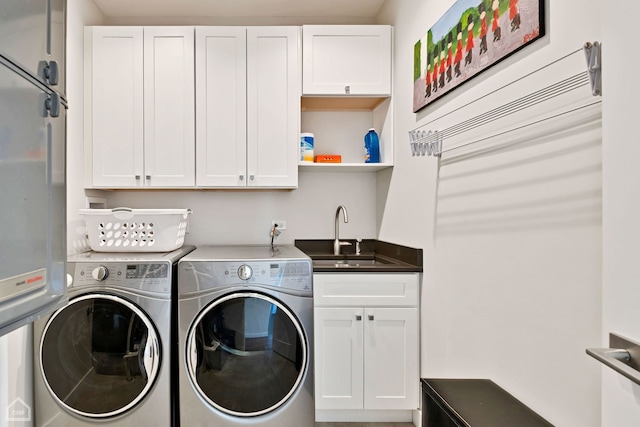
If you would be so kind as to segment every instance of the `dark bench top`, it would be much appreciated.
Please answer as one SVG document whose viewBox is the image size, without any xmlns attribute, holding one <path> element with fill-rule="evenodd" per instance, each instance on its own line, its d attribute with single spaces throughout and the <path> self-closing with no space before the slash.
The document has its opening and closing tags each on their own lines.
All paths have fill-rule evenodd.
<svg viewBox="0 0 640 427">
<path fill-rule="evenodd" d="M 438 403 L 451 417 L 460 421 L 471 427 L 552 427 L 554 426 L 492 381 L 487 379 L 422 379 L 422 388 L 424 392 Z"/>
</svg>

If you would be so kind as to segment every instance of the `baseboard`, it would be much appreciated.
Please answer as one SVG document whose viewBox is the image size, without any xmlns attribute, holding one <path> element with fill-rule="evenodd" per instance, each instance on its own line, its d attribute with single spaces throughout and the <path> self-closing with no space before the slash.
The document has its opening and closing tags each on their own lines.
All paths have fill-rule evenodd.
<svg viewBox="0 0 640 427">
<path fill-rule="evenodd" d="M 415 422 L 413 413 L 418 411 L 404 410 L 316 410 L 316 421 L 319 422 Z"/>
<path fill-rule="evenodd" d="M 412 420 L 415 427 L 422 427 L 422 411 L 420 409 L 412 411 Z"/>
</svg>

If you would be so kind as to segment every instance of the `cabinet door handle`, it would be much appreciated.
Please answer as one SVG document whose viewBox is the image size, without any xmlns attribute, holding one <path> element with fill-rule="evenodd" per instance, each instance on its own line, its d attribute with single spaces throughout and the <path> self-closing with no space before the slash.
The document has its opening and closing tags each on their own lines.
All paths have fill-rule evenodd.
<svg viewBox="0 0 640 427">
<path fill-rule="evenodd" d="M 244 175 L 240 175 L 239 178 L 240 181 L 243 181 L 244 179 Z"/>
<path fill-rule="evenodd" d="M 346 95 L 350 94 L 350 85 L 345 85 L 345 94 L 348 94 Z"/>
<path fill-rule="evenodd" d="M 146 175 L 146 179 L 149 180 L 151 179 L 151 175 Z"/>
<path fill-rule="evenodd" d="M 135 174 L 135 179 L 138 180 L 142 177 L 141 176 L 137 174 L 136 176 Z"/>
<path fill-rule="evenodd" d="M 255 176 L 254 175 L 250 175 L 250 179 L 252 182 L 255 178 Z"/>
<path fill-rule="evenodd" d="M 368 315 L 368 319 L 371 321 L 375 320 L 374 319 L 374 315 Z"/>
<path fill-rule="evenodd" d="M 361 321 L 362 320 L 362 316 L 360 315 L 356 315 L 356 319 L 357 321 Z"/>
</svg>

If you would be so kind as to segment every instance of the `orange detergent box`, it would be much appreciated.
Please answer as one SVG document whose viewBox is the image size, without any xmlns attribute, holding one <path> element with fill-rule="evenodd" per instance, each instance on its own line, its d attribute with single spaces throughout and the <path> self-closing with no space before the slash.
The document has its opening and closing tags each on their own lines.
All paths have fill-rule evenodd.
<svg viewBox="0 0 640 427">
<path fill-rule="evenodd" d="M 341 163 L 341 155 L 329 154 L 321 154 L 315 156 L 314 161 L 317 163 Z"/>
</svg>

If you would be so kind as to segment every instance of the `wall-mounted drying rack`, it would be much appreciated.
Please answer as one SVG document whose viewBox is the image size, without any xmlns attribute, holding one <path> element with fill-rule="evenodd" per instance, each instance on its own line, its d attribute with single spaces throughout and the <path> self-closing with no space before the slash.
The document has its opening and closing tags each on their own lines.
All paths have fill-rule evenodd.
<svg viewBox="0 0 640 427">
<path fill-rule="evenodd" d="M 444 149 L 444 142 L 485 125 L 494 122 L 535 106 L 570 93 L 581 87 L 591 85 L 591 95 L 600 97 L 602 93 L 601 76 L 602 69 L 601 58 L 601 45 L 597 42 L 588 42 L 581 48 L 567 54 L 501 87 L 425 123 L 409 132 L 409 140 L 412 156 L 431 156 L 440 157 L 444 153 L 464 147 L 531 126 L 601 103 L 601 99 L 577 106 L 554 112 L 525 123 L 518 123 L 517 125 L 471 141 L 462 141 L 450 148 Z M 505 89 L 510 88 L 516 83 L 523 82 L 555 64 L 561 63 L 581 51 L 585 54 L 587 65 L 587 70 L 570 75 L 560 80 L 508 102 L 443 129 L 432 129 L 435 123 L 455 113 L 459 113 L 463 110 L 482 100 L 501 95 L 505 93 Z"/>
</svg>

